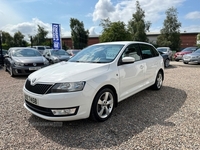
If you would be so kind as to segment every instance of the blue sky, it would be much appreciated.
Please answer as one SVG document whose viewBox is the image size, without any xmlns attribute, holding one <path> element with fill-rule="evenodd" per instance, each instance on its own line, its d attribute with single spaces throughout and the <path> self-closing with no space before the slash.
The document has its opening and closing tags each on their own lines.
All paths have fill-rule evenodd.
<svg viewBox="0 0 200 150">
<path fill-rule="evenodd" d="M 101 34 L 102 29 L 99 25 L 101 19 L 104 19 L 109 17 L 111 21 L 122 21 L 126 24 L 131 18 L 133 13 L 135 13 L 135 6 L 136 0 L 0 0 L 0 30 L 8 32 L 12 35 L 14 33 L 18 31 L 22 32 L 25 36 L 32 35 L 36 34 L 37 29 L 37 25 L 43 26 L 49 33 L 48 37 L 51 37 L 51 23 L 57 23 L 61 24 L 62 30 L 62 37 L 66 36 L 70 36 L 70 18 L 75 18 L 84 23 L 84 27 L 90 31 L 90 35 L 97 35 Z M 200 32 L 200 15 L 199 0 L 143 0 L 139 0 L 141 7 L 145 12 L 146 18 L 145 16 L 146 21 L 150 21 L 152 24 L 150 28 L 150 32 L 159 32 L 163 26 L 163 22 L 166 16 L 165 12 L 168 8 L 173 7 L 177 8 L 178 14 L 178 19 L 182 24 L 181 28 L 181 32 Z"/>
</svg>

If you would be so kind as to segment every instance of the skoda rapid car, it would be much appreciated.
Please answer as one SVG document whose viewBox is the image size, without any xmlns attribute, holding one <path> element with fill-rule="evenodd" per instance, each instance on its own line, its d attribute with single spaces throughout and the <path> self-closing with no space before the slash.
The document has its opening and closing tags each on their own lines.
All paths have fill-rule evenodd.
<svg viewBox="0 0 200 150">
<path fill-rule="evenodd" d="M 47 66 L 49 63 L 47 59 L 40 54 L 38 50 L 31 48 L 20 48 L 20 47 L 18 48 L 10 49 L 7 56 L 5 56 L 4 65 L 5 72 L 6 71 L 8 71 L 12 77 L 16 75 L 28 75 L 37 70 Z"/>
<path fill-rule="evenodd" d="M 25 100 L 24 107 L 33 114 L 44 119 L 55 121 L 70 121 L 80 119 L 90 118 L 96 121 L 104 121 L 108 119 L 119 102 L 144 89 L 151 86 L 154 89 L 159 90 L 162 86 L 164 75 L 164 65 L 162 56 L 158 52 L 151 44 L 140 42 L 126 41 L 128 42 L 112 42 L 96 44 L 88 47 L 82 50 L 68 61 L 57 63 L 39 70 L 29 75 L 24 85 L 23 90 Z"/>
</svg>

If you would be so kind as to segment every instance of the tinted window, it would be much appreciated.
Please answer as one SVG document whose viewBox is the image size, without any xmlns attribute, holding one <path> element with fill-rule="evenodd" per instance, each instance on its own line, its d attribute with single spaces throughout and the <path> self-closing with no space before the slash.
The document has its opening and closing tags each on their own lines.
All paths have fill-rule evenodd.
<svg viewBox="0 0 200 150">
<path fill-rule="evenodd" d="M 135 58 L 136 61 L 141 60 L 141 55 L 139 47 L 137 44 L 133 44 L 131 45 L 130 45 L 127 47 L 122 55 L 122 59 L 124 57 L 131 57 Z"/>
<path fill-rule="evenodd" d="M 45 50 L 45 47 L 37 47 L 38 50 Z"/>
<path fill-rule="evenodd" d="M 156 49 L 151 46 L 152 45 L 140 44 L 141 52 L 142 50 L 142 55 L 143 59 L 145 59 L 154 57 L 159 56 L 159 54 L 156 50 Z"/>
</svg>

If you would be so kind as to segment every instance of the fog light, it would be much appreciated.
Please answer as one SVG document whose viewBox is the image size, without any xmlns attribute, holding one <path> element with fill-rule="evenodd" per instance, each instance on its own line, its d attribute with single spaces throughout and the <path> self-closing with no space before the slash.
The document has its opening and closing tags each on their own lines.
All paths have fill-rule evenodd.
<svg viewBox="0 0 200 150">
<path fill-rule="evenodd" d="M 76 112 L 77 108 L 69 108 L 67 109 L 53 109 L 51 110 L 54 115 L 74 115 L 77 111 Z"/>
</svg>

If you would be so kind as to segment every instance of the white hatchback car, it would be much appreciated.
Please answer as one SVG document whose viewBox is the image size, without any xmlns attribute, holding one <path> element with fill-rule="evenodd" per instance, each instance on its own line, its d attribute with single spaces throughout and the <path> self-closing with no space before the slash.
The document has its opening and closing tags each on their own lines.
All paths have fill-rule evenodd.
<svg viewBox="0 0 200 150">
<path fill-rule="evenodd" d="M 46 67 L 35 72 L 28 76 L 23 88 L 24 98 L 25 98 L 24 107 L 33 114 L 44 119 L 55 121 L 69 121 L 81 119 L 90 118 L 96 121 L 106 121 L 111 115 L 118 102 L 123 100 L 140 91 L 145 89 L 150 86 L 157 90 L 159 90 L 162 86 L 164 75 L 164 69 L 163 58 L 154 47 L 150 44 L 142 42 L 126 41 L 122 41 L 120 42 L 112 42 L 96 44 L 88 47 L 84 49 L 67 62 L 62 62 Z"/>
</svg>

